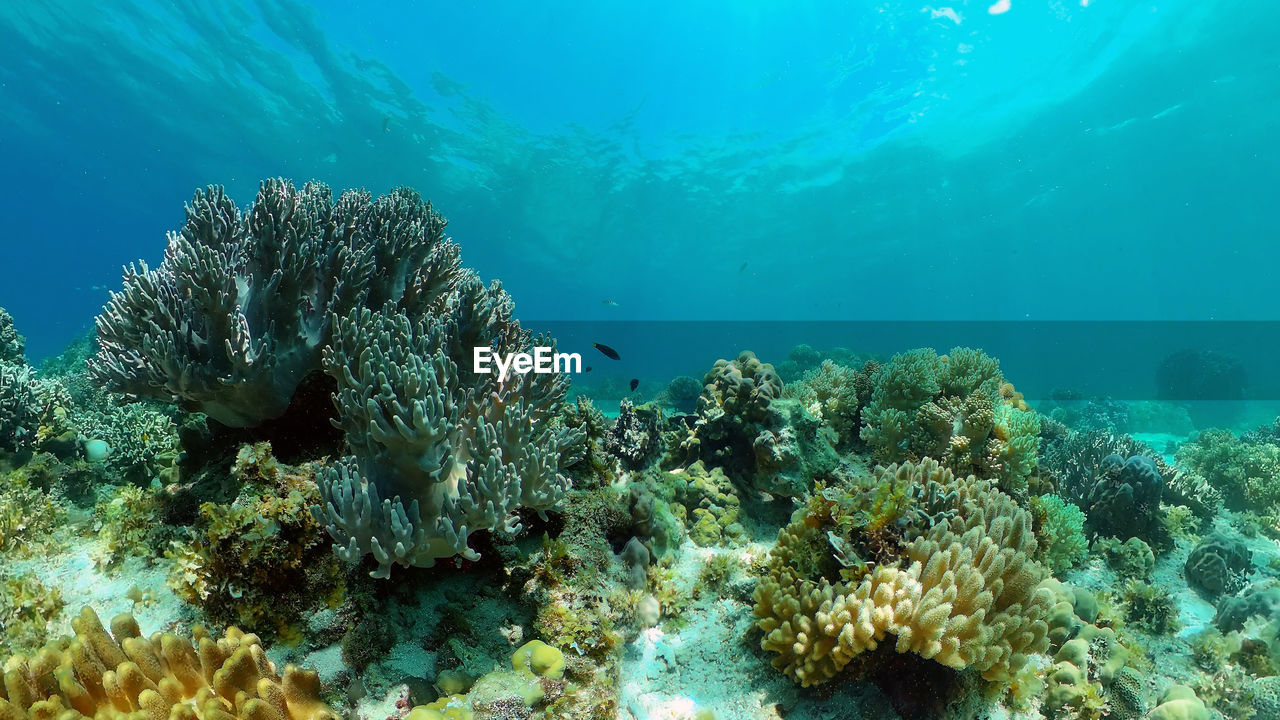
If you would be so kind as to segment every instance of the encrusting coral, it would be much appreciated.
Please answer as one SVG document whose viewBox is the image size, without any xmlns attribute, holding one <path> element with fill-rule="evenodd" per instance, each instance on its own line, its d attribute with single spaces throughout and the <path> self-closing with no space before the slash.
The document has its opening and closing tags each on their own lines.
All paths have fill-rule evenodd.
<svg viewBox="0 0 1280 720">
<path fill-rule="evenodd" d="M 215 638 L 202 628 L 194 629 L 193 642 L 169 633 L 144 637 L 135 619 L 126 613 L 113 618 L 109 634 L 94 611 L 86 606 L 72 623 L 76 637 L 52 641 L 32 657 L 12 656 L 4 663 L 4 682 L 0 689 L 0 717 L 4 720 L 74 720 L 78 718 L 146 720 L 336 720 L 336 715 L 320 699 L 318 675 L 290 665 L 280 674 L 266 656 L 257 636 L 230 627 L 222 638 Z"/>
<path fill-rule="evenodd" d="M 907 542 L 901 561 L 878 564 L 858 580 L 830 579 L 822 573 L 835 549 L 828 536 L 840 519 L 830 515 L 831 505 L 801 508 L 782 532 L 755 593 L 755 614 L 764 636 L 761 647 L 779 654 L 772 663 L 805 687 L 827 681 L 857 656 L 894 634 L 897 652 L 912 652 L 956 669 L 972 668 L 990 681 L 1007 680 L 1022 667 L 1030 653 L 1043 651 L 1048 646 L 1046 616 L 1053 595 L 1037 586 L 1047 573 L 1035 559 L 1036 545 L 1029 513 L 986 480 L 957 477 L 928 458 L 919 463 L 883 468 L 876 472 L 910 478 L 910 486 L 918 489 L 915 514 L 932 520 Z"/>
</svg>

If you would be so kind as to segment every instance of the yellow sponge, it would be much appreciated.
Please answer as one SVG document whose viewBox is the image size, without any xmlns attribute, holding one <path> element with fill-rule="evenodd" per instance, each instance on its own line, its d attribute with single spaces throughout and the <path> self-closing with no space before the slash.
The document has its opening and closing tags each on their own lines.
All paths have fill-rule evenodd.
<svg viewBox="0 0 1280 720">
<path fill-rule="evenodd" d="M 560 650 L 539 640 L 533 640 L 520 647 L 511 657 L 513 670 L 519 671 L 524 670 L 538 676 L 556 680 L 561 679 L 564 673 L 565 661 L 563 654 Z"/>
</svg>

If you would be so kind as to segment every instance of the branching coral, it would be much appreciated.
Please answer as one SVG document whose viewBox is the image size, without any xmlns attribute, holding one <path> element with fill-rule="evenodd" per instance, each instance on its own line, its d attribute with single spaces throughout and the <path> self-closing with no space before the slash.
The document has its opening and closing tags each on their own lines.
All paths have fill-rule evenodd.
<svg viewBox="0 0 1280 720">
<path fill-rule="evenodd" d="M 488 345 L 501 355 L 531 351 L 536 341 L 512 316 L 512 301 L 497 281 L 487 288 L 469 274 L 452 293 L 438 296 L 439 310 L 415 321 L 389 305 L 378 312 L 358 310 L 339 320 L 333 345 L 325 350 L 325 371 L 337 381 L 338 424 L 345 431 L 353 454 L 319 478 L 323 503 L 315 510 L 336 542 L 336 553 L 349 562 L 371 553 L 378 564 L 374 577 L 388 577 L 391 565 L 430 567 L 439 559 L 458 555 L 473 560 L 479 557 L 468 545 L 469 533 L 480 530 L 518 531 L 515 509 L 523 506 L 541 513 L 556 506 L 569 482 L 560 472 L 561 450 L 582 444 L 579 433 L 553 423 L 568 383 L 560 373 L 528 373 L 502 378 L 496 373 L 476 374 L 471 366 L 472 348 Z M 539 338 L 536 345 L 550 346 L 549 339 Z"/>
<path fill-rule="evenodd" d="M 33 441 L 38 421 L 36 393 L 38 386 L 31 369 L 24 364 L 15 364 L 0 362 L 0 451 L 14 452 Z"/>
<path fill-rule="evenodd" d="M 0 363 L 19 364 L 25 364 L 24 352 L 25 348 L 25 338 L 16 331 L 12 317 L 4 308 L 0 306 Z"/>
<path fill-rule="evenodd" d="M 755 613 L 764 636 L 761 647 L 779 654 L 772 663 L 806 687 L 829 680 L 856 656 L 875 647 L 889 635 L 895 635 L 897 652 L 912 652 L 954 668 L 973 668 L 991 681 L 1008 679 L 1025 663 L 1028 654 L 1047 648 L 1047 626 L 1044 619 L 1053 595 L 1037 586 L 1047 573 L 1034 559 L 1036 544 L 1029 513 L 985 480 L 958 478 L 929 459 L 919 465 L 885 468 L 884 473 L 896 476 L 901 471 L 913 478 L 913 486 L 930 489 L 916 502 L 935 522 L 910 539 L 901 561 L 877 565 L 857 582 L 823 576 L 821 564 L 832 522 L 801 508 L 782 532 L 755 593 Z"/>
<path fill-rule="evenodd" d="M 1088 553 L 1088 543 L 1083 532 L 1085 517 L 1080 509 L 1064 501 L 1055 494 L 1032 497 L 1030 506 L 1035 520 L 1034 524 L 1042 561 L 1051 572 L 1057 573 L 1071 569 L 1084 560 Z"/>
<path fill-rule="evenodd" d="M 0 687 L 0 717 L 9 718 L 145 718 L 179 720 L 335 720 L 336 716 L 320 699 L 318 675 L 289 665 L 281 676 L 266 656 L 257 636 L 230 627 L 222 638 L 214 639 L 202 628 L 195 628 L 193 642 L 175 635 L 157 633 L 145 638 L 134 618 L 126 614 L 113 618 L 109 634 L 93 610 L 86 607 L 72 623 L 76 636 L 51 642 L 33 657 L 13 656 L 4 663 L 6 681 Z"/>
<path fill-rule="evenodd" d="M 78 406 L 68 421 L 81 440 L 98 440 L 106 443 L 111 450 L 105 462 L 107 472 L 114 481 L 145 484 L 156 478 L 168 483 L 173 480 L 174 466 L 178 456 L 177 428 L 169 409 L 152 402 L 140 402 L 123 405 L 116 404 L 103 394 L 94 397 L 92 404 Z"/>
<path fill-rule="evenodd" d="M 870 399 L 861 413 L 861 436 L 880 460 L 888 462 L 934 457 L 958 474 L 972 473 L 997 480 L 1002 489 L 1022 496 L 1026 491 L 1028 478 L 1036 468 L 1039 444 L 1040 421 L 1004 380 L 996 360 L 975 349 L 955 348 L 944 357 L 927 348 L 900 354 L 877 370 Z"/>
<path fill-rule="evenodd" d="M 460 279 L 458 247 L 444 238 L 445 221 L 411 189 L 398 189 L 376 200 L 364 191 L 346 191 L 337 200 L 325 184 L 308 183 L 299 189 L 286 180 L 263 181 L 253 206 L 242 212 L 219 186 L 197 191 L 186 209 L 186 221 L 179 233 L 171 233 L 163 262 L 155 269 L 131 266 L 125 270 L 122 290 L 113 293 L 97 322 L 100 350 L 90 362 L 91 373 L 111 389 L 135 397 L 180 402 L 232 427 L 249 427 L 283 414 L 303 377 L 320 368 L 322 350 L 331 340 L 334 316 L 344 316 L 361 307 L 379 308 L 389 302 L 417 316 L 436 305 Z"/>
<path fill-rule="evenodd" d="M 1225 430 L 1209 430 L 1201 433 L 1194 442 L 1185 444 L 1178 449 L 1176 456 L 1178 463 L 1191 472 L 1203 477 L 1213 487 L 1221 493 L 1228 507 L 1237 510 L 1252 508 L 1259 511 L 1280 502 L 1280 446 L 1268 442 L 1244 442 Z"/>
<path fill-rule="evenodd" d="M 873 378 L 879 367 L 878 363 L 868 361 L 860 370 L 842 366 L 826 359 L 818 368 L 806 372 L 800 382 L 787 386 L 786 393 L 797 399 L 812 414 L 837 433 L 841 446 L 849 446 L 860 444 L 861 412 L 869 401 L 874 387 Z"/>
</svg>

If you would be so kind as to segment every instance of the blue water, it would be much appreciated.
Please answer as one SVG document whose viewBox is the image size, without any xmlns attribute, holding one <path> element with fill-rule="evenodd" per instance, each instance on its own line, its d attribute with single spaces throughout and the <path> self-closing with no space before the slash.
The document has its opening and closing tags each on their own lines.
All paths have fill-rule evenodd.
<svg viewBox="0 0 1280 720">
<path fill-rule="evenodd" d="M 179 3 L 108 0 L 101 2 L 6 2 L 0 7 L 0 305 L 12 312 L 34 358 L 54 353 L 90 325 L 125 262 L 158 259 L 194 187 L 218 182 L 247 204 L 262 177 L 319 178 L 337 187 L 414 185 L 448 217 L 467 264 L 508 284 L 525 319 L 1280 319 L 1272 272 L 1280 263 L 1280 218 L 1274 210 L 1280 163 L 1280 4 L 1260 2 L 1013 1 L 1009 11 L 994 15 L 985 3 L 706 2 L 655 4 L 484 2 L 361 3 L 276 1 Z"/>
</svg>

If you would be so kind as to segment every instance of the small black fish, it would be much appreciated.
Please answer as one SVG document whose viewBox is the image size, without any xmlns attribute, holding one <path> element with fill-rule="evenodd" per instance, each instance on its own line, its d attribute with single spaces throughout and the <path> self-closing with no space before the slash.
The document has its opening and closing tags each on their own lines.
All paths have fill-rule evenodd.
<svg viewBox="0 0 1280 720">
<path fill-rule="evenodd" d="M 588 373 L 592 371 L 592 366 L 586 366 L 584 371 L 584 373 Z"/>
<path fill-rule="evenodd" d="M 739 274 L 744 273 L 748 266 L 748 262 L 743 262 L 739 269 Z"/>
<path fill-rule="evenodd" d="M 633 378 L 630 382 L 630 389 L 633 393 L 637 389 L 640 382 L 639 379 L 635 379 Z"/>
<path fill-rule="evenodd" d="M 608 346 L 598 343 L 593 343 L 593 347 L 595 348 L 607 357 L 613 360 L 620 360 L 620 356 L 615 350 Z"/>
</svg>

